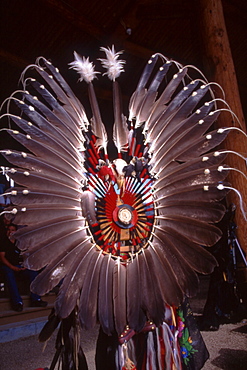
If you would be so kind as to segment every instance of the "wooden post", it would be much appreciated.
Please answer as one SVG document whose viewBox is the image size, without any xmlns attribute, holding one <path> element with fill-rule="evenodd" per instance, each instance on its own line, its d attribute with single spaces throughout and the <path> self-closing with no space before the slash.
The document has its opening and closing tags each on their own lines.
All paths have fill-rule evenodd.
<svg viewBox="0 0 247 370">
<path fill-rule="evenodd" d="M 246 132 L 246 127 L 241 104 L 235 70 L 226 28 L 221 0 L 199 0 L 198 23 L 201 31 L 201 35 L 203 43 L 203 60 L 205 63 L 205 69 L 208 80 L 217 82 L 222 86 L 225 93 L 225 100 L 238 118 L 239 122 L 227 112 L 222 112 L 218 120 L 218 127 L 234 126 L 240 128 Z M 233 203 L 237 206 L 235 220 L 237 227 L 237 237 L 242 248 L 247 252 L 247 224 L 241 212 L 238 197 L 235 192 L 231 191 L 227 199 L 229 204 Z M 230 132 L 224 144 L 224 148 L 240 153 L 246 158 L 247 156 L 247 138 L 243 135 L 235 130 Z M 245 212 L 247 212 L 247 182 L 243 175 L 235 171 L 231 171 L 227 179 L 233 187 L 239 190 L 242 196 L 245 206 Z M 228 167 L 238 168 L 247 175 L 246 164 L 244 160 L 233 154 L 228 154 L 227 163 Z M 221 105 L 220 108 L 226 108 L 226 106 Z"/>
</svg>

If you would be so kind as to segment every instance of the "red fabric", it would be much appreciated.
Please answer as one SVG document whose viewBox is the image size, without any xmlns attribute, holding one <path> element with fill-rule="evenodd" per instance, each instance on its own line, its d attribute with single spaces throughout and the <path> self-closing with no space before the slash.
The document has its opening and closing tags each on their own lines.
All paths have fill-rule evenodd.
<svg viewBox="0 0 247 370">
<path fill-rule="evenodd" d="M 99 169 L 98 176 L 104 181 L 106 175 L 108 174 L 110 178 L 110 180 L 115 182 L 115 180 L 116 180 L 114 175 L 112 169 L 106 166 L 103 166 Z"/>
</svg>

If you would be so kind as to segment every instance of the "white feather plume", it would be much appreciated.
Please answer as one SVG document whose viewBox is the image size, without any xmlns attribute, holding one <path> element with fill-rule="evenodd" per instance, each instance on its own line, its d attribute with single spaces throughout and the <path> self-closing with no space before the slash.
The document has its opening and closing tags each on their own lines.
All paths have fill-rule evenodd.
<svg viewBox="0 0 247 370">
<path fill-rule="evenodd" d="M 120 54 L 122 54 L 122 51 L 118 52 L 115 52 L 115 49 L 113 44 L 112 46 L 112 50 L 109 46 L 109 48 L 101 47 L 100 50 L 105 52 L 106 56 L 106 59 L 99 59 L 101 62 L 103 67 L 107 69 L 108 71 L 104 74 L 107 74 L 109 79 L 115 81 L 116 77 L 117 78 L 123 71 L 124 73 L 123 64 L 125 64 L 125 60 L 118 60 Z"/>
<path fill-rule="evenodd" d="M 79 73 L 81 77 L 80 77 L 79 81 L 83 81 L 84 80 L 88 83 L 89 83 L 95 78 L 97 73 L 101 73 L 96 71 L 95 72 L 93 63 L 89 61 L 89 58 L 81 57 L 78 53 L 74 51 L 74 54 L 75 60 L 72 62 L 68 64 L 72 67 L 69 67 L 75 70 Z"/>
</svg>

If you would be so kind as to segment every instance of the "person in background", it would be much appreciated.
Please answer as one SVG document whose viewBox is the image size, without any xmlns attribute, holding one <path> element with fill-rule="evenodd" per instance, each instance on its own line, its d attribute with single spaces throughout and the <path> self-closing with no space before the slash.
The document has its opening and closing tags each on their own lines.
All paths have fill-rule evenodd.
<svg viewBox="0 0 247 370">
<path fill-rule="evenodd" d="M 34 280 L 38 273 L 37 271 L 33 271 L 25 268 L 22 264 L 22 260 L 21 256 L 20 251 L 17 247 L 14 235 L 17 229 L 16 225 L 10 223 L 7 228 L 6 236 L 2 242 L 0 246 L 0 267 L 4 274 L 6 283 L 9 293 L 12 307 L 15 311 L 20 312 L 23 310 L 23 304 L 22 299 L 19 292 L 16 279 L 16 274 L 21 275 L 28 278 L 30 283 Z M 47 307 L 47 302 L 43 301 L 40 296 L 31 292 L 30 295 L 31 303 L 31 307 Z"/>
</svg>

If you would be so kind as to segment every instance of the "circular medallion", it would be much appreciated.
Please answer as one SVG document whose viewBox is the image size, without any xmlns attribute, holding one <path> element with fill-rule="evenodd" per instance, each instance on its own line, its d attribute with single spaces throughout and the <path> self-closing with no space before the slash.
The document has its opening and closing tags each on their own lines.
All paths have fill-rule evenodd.
<svg viewBox="0 0 247 370">
<path fill-rule="evenodd" d="M 132 219 L 133 215 L 131 209 L 130 209 L 125 206 L 119 208 L 118 213 L 118 220 L 124 224 L 127 225 L 131 224 Z"/>
<path fill-rule="evenodd" d="M 113 211 L 113 220 L 120 228 L 124 228 L 124 229 L 133 227 L 136 222 L 138 217 L 137 214 L 136 210 L 133 207 L 128 204 L 124 204 L 117 206 Z"/>
</svg>

